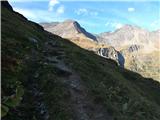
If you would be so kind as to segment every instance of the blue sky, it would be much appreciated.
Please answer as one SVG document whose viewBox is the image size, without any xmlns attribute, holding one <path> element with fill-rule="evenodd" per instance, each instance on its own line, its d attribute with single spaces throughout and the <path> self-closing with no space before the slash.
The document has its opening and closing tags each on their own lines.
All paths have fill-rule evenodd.
<svg viewBox="0 0 160 120">
<path fill-rule="evenodd" d="M 98 33 L 110 31 L 114 31 L 114 30 L 122 27 L 126 24 L 136 25 L 148 30 L 152 31 L 156 30 L 160 28 L 160 1 L 158 0 L 104 0 L 86 0 L 88 1 L 82 0 L 30 0 L 9 0 L 10 4 L 12 5 L 13 9 L 19 12 L 29 19 L 30 20 L 37 22 L 50 22 L 63 21 L 67 19 L 73 19 L 79 22 L 81 25 L 83 27 L 88 31 L 92 33 Z"/>
</svg>

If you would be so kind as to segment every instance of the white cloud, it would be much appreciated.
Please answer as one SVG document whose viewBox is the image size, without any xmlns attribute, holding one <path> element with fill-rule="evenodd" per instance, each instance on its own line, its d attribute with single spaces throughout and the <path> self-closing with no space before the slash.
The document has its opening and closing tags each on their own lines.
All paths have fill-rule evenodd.
<svg viewBox="0 0 160 120">
<path fill-rule="evenodd" d="M 64 6 L 60 6 L 60 8 L 59 6 L 56 12 L 58 15 L 61 14 L 63 14 L 65 9 Z"/>
<path fill-rule="evenodd" d="M 118 29 L 124 26 L 123 24 L 115 21 L 107 21 L 105 25 L 106 27 L 110 27 L 116 29 Z"/>
<path fill-rule="evenodd" d="M 135 10 L 135 8 L 130 7 L 129 9 L 128 7 L 128 12 L 134 12 Z"/>
<path fill-rule="evenodd" d="M 54 6 L 57 4 L 59 4 L 59 1 L 57 0 L 50 0 L 49 2 L 49 6 L 48 4 L 49 7 L 48 10 L 51 11 L 52 11 Z"/>
<path fill-rule="evenodd" d="M 117 23 L 115 27 L 116 29 L 120 29 L 119 28 L 123 27 L 123 24 L 119 23 Z"/>
<path fill-rule="evenodd" d="M 160 22 L 160 19 L 158 20 L 153 21 L 150 25 L 152 27 L 156 27 L 160 25 L 159 20 Z"/>
<path fill-rule="evenodd" d="M 78 15 L 87 15 L 88 14 L 88 10 L 84 8 L 81 8 L 77 10 L 74 12 Z"/>
<path fill-rule="evenodd" d="M 96 16 L 98 15 L 98 12 L 90 12 L 91 15 Z"/>
<path fill-rule="evenodd" d="M 98 15 L 98 12 L 97 11 L 89 10 L 85 8 L 81 8 L 77 10 L 74 12 L 78 15 L 85 15 L 83 16 L 87 15 L 96 16 Z"/>
<path fill-rule="evenodd" d="M 111 23 L 108 21 L 105 25 L 105 26 L 109 26 Z"/>
</svg>

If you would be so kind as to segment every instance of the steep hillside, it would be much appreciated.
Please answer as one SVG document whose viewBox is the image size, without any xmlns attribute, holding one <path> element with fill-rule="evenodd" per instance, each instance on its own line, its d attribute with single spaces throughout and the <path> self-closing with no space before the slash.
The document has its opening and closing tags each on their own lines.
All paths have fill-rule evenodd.
<svg viewBox="0 0 160 120">
<path fill-rule="evenodd" d="M 35 23 L 29 21 L 21 15 L 12 11 L 12 9 L 8 9 L 9 4 L 6 2 L 1 2 L 2 4 L 2 56 L 2 104 L 1 106 L 2 120 L 78 120 L 152 120 L 160 120 L 160 84 L 150 79 L 144 78 L 138 74 L 118 67 L 114 61 L 100 57 L 92 52 L 81 48 L 72 43 L 68 40 L 44 31 L 42 27 Z"/>
</svg>

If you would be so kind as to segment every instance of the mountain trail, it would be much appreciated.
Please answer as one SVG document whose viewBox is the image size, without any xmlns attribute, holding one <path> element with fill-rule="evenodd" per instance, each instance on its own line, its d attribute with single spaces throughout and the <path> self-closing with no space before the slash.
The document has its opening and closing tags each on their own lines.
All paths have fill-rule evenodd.
<svg viewBox="0 0 160 120">
<path fill-rule="evenodd" d="M 63 82 L 65 82 L 70 93 L 71 98 L 70 99 L 71 106 L 74 112 L 74 120 L 112 120 L 112 119 L 102 105 L 97 103 L 94 103 L 93 99 L 89 96 L 88 91 L 80 77 L 76 72 L 66 65 L 62 59 L 65 55 L 63 51 L 64 50 L 61 50 L 53 47 L 49 48 L 60 52 L 60 54 L 55 56 L 50 57 L 46 58 L 50 61 L 49 62 L 53 63 L 56 67 L 62 71 L 66 71 L 64 72 L 69 73 L 68 75 L 63 77 Z"/>
</svg>

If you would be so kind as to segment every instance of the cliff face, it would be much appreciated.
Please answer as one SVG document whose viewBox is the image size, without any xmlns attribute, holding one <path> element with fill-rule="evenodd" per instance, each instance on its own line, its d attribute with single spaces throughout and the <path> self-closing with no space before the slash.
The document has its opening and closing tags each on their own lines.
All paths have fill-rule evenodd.
<svg viewBox="0 0 160 120">
<path fill-rule="evenodd" d="M 125 62 L 122 54 L 114 49 L 114 47 L 109 47 L 105 48 L 102 48 L 98 49 L 98 53 L 97 51 L 98 55 L 99 55 L 105 58 L 110 59 L 111 59 L 117 62 L 117 64 L 121 66 L 122 67 L 124 67 L 124 62 Z"/>
</svg>

